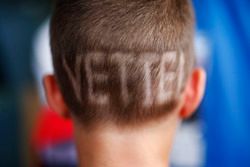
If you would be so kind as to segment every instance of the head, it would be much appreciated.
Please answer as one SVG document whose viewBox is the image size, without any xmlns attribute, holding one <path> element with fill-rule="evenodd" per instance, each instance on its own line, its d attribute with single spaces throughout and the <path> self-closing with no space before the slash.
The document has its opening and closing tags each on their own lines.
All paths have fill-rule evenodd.
<svg viewBox="0 0 250 167">
<path fill-rule="evenodd" d="M 51 23 L 51 45 L 55 74 L 44 78 L 48 101 L 52 108 L 63 115 L 71 116 L 74 122 L 87 129 L 111 124 L 118 127 L 137 127 L 175 115 L 177 120 L 189 117 L 195 110 L 199 104 L 203 95 L 205 79 L 205 72 L 201 69 L 195 68 L 195 58 L 193 45 L 194 17 L 191 3 L 187 0 L 75 0 L 63 0 L 56 3 Z"/>
</svg>

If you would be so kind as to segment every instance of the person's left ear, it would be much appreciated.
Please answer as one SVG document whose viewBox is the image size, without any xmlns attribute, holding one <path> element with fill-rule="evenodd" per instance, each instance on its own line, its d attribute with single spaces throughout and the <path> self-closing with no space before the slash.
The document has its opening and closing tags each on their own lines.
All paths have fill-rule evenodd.
<svg viewBox="0 0 250 167">
<path fill-rule="evenodd" d="M 56 80 L 54 75 L 46 75 L 43 79 L 44 89 L 45 87 L 46 96 L 48 103 L 52 110 L 53 110 L 59 114 L 60 115 L 66 118 L 69 118 L 70 114 L 69 115 L 69 111 L 64 101 L 63 97 L 59 88 Z"/>
</svg>

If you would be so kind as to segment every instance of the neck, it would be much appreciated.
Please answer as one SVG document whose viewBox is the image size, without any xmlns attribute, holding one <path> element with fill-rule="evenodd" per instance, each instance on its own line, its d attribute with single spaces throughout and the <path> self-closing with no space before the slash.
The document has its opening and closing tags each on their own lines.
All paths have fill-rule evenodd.
<svg viewBox="0 0 250 167">
<path fill-rule="evenodd" d="M 76 125 L 75 128 L 75 132 L 77 147 L 79 162 L 80 167 L 104 167 L 102 166 L 111 167 L 136 167 L 140 166 L 147 167 L 164 167 L 168 166 L 169 158 L 172 142 L 176 128 L 177 122 L 176 120 L 171 122 L 169 119 L 165 121 L 160 123 L 153 123 L 144 127 L 133 129 L 119 129 L 114 126 L 106 126 L 97 130 L 89 132 L 84 130 L 80 127 Z"/>
</svg>

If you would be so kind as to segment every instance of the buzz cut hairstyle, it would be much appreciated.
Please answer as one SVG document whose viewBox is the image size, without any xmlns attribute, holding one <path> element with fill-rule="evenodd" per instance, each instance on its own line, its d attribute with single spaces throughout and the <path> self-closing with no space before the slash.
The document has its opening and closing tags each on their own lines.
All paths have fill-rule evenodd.
<svg viewBox="0 0 250 167">
<path fill-rule="evenodd" d="M 55 75 L 64 99 L 72 114 L 72 116 L 84 126 L 92 126 L 105 123 L 114 123 L 121 126 L 139 125 L 165 116 L 176 108 L 183 92 L 188 78 L 191 73 L 195 60 L 193 44 L 194 28 L 194 17 L 192 5 L 189 0 L 57 0 L 55 4 L 54 12 L 51 21 L 51 46 Z"/>
</svg>

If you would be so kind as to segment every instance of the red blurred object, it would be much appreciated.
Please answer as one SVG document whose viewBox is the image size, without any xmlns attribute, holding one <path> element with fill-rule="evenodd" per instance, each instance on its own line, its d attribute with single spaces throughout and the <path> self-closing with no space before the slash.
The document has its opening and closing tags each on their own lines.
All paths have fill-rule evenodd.
<svg viewBox="0 0 250 167">
<path fill-rule="evenodd" d="M 59 144 L 64 141 L 71 140 L 73 137 L 73 128 L 72 123 L 70 119 L 66 119 L 60 116 L 60 115 L 53 111 L 48 107 L 43 107 L 39 113 L 38 115 L 36 124 L 34 129 L 32 133 L 31 143 L 34 149 L 41 149 L 49 145 L 52 145 Z"/>
</svg>

